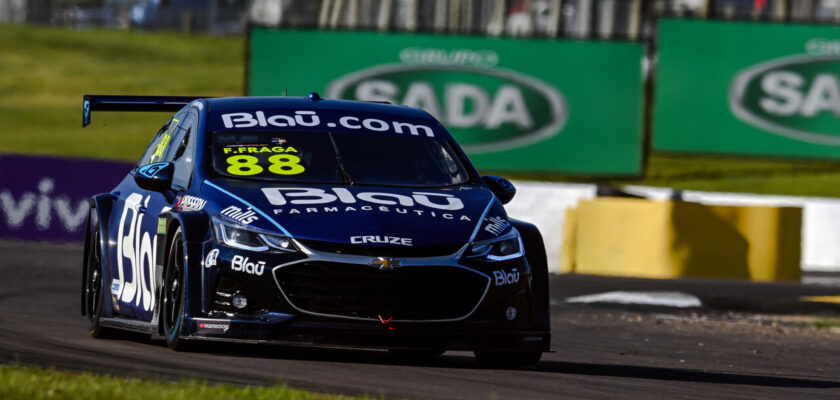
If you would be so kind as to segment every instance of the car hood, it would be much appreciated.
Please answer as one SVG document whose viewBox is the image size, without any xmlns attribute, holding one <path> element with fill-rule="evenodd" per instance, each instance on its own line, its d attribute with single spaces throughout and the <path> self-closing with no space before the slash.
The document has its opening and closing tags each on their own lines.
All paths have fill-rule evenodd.
<svg viewBox="0 0 840 400">
<path fill-rule="evenodd" d="M 485 188 L 477 186 L 465 186 L 441 189 L 363 186 L 313 185 L 277 184 L 225 179 L 205 180 L 201 190 L 207 199 L 213 199 L 214 207 L 208 206 L 208 212 L 263 230 L 278 231 L 298 239 L 382 247 L 462 245 L 471 240 L 490 209 L 494 209 L 494 215 L 504 212 L 494 195 Z"/>
</svg>

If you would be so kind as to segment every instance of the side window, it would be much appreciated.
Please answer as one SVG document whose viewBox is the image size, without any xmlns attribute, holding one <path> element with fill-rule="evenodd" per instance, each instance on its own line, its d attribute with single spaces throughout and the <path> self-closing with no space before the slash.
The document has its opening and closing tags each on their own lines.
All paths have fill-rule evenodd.
<svg viewBox="0 0 840 400">
<path fill-rule="evenodd" d="M 165 160 L 173 162 L 175 165 L 172 188 L 176 190 L 181 190 L 188 187 L 191 179 L 194 165 L 196 140 L 198 115 L 195 111 L 191 110 L 185 114 L 184 119 L 180 121 L 173 138 Z"/>
<path fill-rule="evenodd" d="M 166 132 L 155 148 L 151 158 L 149 162 L 171 161 L 174 154 L 173 148 L 178 146 L 173 145 L 183 136 L 182 128 L 183 123 L 187 115 L 187 110 L 182 110 L 175 114 L 172 119 Z"/>
<path fill-rule="evenodd" d="M 151 163 L 163 161 L 171 161 L 166 158 L 171 154 L 175 154 L 171 150 L 173 138 L 178 132 L 178 128 L 187 115 L 187 110 L 182 110 L 175 114 L 161 129 L 149 145 L 136 166 L 138 168 Z"/>
<path fill-rule="evenodd" d="M 165 136 L 169 129 L 169 126 L 173 123 L 173 119 L 168 120 L 154 137 L 135 166 L 135 170 L 141 167 L 153 162 L 152 159 L 158 147 Z"/>
</svg>

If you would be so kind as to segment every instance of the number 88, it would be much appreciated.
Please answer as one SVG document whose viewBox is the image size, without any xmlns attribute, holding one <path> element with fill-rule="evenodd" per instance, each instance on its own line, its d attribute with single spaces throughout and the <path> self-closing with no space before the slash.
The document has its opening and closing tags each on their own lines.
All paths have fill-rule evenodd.
<svg viewBox="0 0 840 400">
<path fill-rule="evenodd" d="M 247 176 L 259 174 L 264 171 L 264 168 L 258 164 L 259 160 L 257 157 L 246 155 L 236 155 L 227 158 L 226 160 L 229 165 L 227 168 L 227 172 L 233 175 L 243 176 Z M 282 154 L 278 154 L 268 158 L 268 162 L 271 164 L 268 168 L 271 173 L 282 175 L 294 175 L 299 174 L 305 171 L 304 166 L 300 165 L 300 158 L 294 155 Z"/>
</svg>

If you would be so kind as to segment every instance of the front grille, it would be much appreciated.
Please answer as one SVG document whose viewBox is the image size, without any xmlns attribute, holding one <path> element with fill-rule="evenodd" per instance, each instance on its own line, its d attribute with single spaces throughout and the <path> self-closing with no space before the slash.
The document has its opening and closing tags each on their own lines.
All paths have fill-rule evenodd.
<svg viewBox="0 0 840 400">
<path fill-rule="evenodd" d="M 453 254 L 461 248 L 464 244 L 430 246 L 392 246 L 394 247 L 362 245 L 345 243 L 339 243 L 322 241 L 303 239 L 298 239 L 302 244 L 316 251 L 338 254 L 392 257 L 423 257 L 444 256 Z"/>
<path fill-rule="evenodd" d="M 312 261 L 275 269 L 275 276 L 283 292 L 295 307 L 304 311 L 318 314 L 378 320 L 380 316 L 384 319 L 392 318 L 398 321 L 423 320 L 453 320 L 467 317 L 481 300 L 489 286 L 489 277 L 470 270 L 451 266 L 416 266 L 398 267 L 392 270 L 381 270 L 374 266 Z"/>
</svg>

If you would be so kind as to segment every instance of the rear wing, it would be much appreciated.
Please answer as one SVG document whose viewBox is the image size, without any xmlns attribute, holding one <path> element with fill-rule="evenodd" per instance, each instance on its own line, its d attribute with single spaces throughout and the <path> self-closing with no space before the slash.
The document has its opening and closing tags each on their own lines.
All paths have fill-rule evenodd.
<svg viewBox="0 0 840 400">
<path fill-rule="evenodd" d="M 178 96 L 134 96 L 112 95 L 84 95 L 83 100 L 83 128 L 91 123 L 91 111 L 123 111 L 146 112 L 163 112 L 168 111 L 172 112 L 180 110 L 184 106 L 197 99 L 206 97 Z"/>
</svg>

